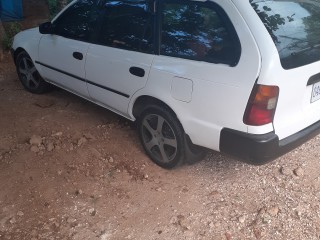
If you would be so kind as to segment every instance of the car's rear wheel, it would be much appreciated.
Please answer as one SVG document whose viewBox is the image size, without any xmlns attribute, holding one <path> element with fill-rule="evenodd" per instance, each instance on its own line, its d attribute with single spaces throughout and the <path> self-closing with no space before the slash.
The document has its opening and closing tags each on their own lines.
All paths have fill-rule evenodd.
<svg viewBox="0 0 320 240">
<path fill-rule="evenodd" d="M 48 91 L 52 88 L 51 84 L 50 84 L 43 80 L 39 73 L 34 65 L 33 61 L 27 53 L 23 51 L 23 52 L 19 53 L 16 59 L 16 67 L 19 78 L 24 88 L 30 92 L 38 94 L 44 93 Z"/>
<path fill-rule="evenodd" d="M 203 157 L 203 153 L 199 149 L 195 152 L 190 147 L 192 143 L 187 141 L 187 137 L 180 123 L 171 110 L 164 106 L 153 105 L 148 107 L 144 110 L 139 118 L 139 137 L 146 152 L 153 162 L 162 167 L 169 169 L 177 166 L 185 162 L 193 162 L 196 158 Z"/>
</svg>

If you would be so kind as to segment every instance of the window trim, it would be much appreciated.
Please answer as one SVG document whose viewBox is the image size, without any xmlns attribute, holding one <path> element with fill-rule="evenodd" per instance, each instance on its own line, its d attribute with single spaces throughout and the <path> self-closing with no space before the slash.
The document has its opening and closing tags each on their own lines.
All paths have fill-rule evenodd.
<svg viewBox="0 0 320 240">
<path fill-rule="evenodd" d="M 187 4 L 191 2 L 187 0 L 168 0 L 160 1 L 156 0 L 159 2 L 158 9 L 158 39 L 159 37 L 158 53 L 159 55 L 173 57 L 190 60 L 197 61 L 212 63 L 217 64 L 225 64 L 233 67 L 237 66 L 240 60 L 242 51 L 241 43 L 237 33 L 230 19 L 227 14 L 221 6 L 216 3 L 209 1 L 202 2 L 198 1 L 194 1 L 200 6 L 209 8 L 214 10 L 218 15 L 224 23 L 227 30 L 230 35 L 230 37 L 233 42 L 235 46 L 235 58 L 229 61 L 218 60 L 206 60 L 198 58 L 178 55 L 179 54 L 166 54 L 161 51 L 162 35 L 163 12 L 164 8 L 164 4 L 169 3 Z"/>
</svg>

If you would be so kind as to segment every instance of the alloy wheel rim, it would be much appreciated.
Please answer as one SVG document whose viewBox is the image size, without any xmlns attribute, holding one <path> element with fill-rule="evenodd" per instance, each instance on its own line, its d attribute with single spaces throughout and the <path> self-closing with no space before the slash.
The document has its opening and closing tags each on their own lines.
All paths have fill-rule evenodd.
<svg viewBox="0 0 320 240">
<path fill-rule="evenodd" d="M 172 128 L 168 122 L 161 116 L 156 114 L 151 114 L 146 116 L 143 120 L 142 125 L 142 136 L 144 144 L 148 152 L 157 159 L 157 161 L 164 163 L 168 163 L 173 160 L 176 156 L 177 152 L 177 139 Z"/>
<path fill-rule="evenodd" d="M 21 77 L 26 86 L 30 89 L 35 89 L 39 87 L 40 81 L 38 74 L 37 76 L 37 71 L 31 59 L 24 57 L 19 63 L 18 69 Z"/>
</svg>

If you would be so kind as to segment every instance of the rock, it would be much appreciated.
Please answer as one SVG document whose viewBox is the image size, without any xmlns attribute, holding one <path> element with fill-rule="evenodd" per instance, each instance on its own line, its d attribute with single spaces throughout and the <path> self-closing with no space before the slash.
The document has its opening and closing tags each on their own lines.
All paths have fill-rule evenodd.
<svg viewBox="0 0 320 240">
<path fill-rule="evenodd" d="M 246 219 L 247 218 L 243 215 L 244 216 L 240 216 L 238 219 L 240 223 L 244 223 Z"/>
<path fill-rule="evenodd" d="M 12 224 L 15 224 L 17 222 L 15 217 L 13 217 L 8 221 Z"/>
<path fill-rule="evenodd" d="M 232 238 L 232 237 L 231 233 L 227 232 L 226 231 L 225 236 L 227 240 L 231 240 Z"/>
<path fill-rule="evenodd" d="M 47 148 L 46 146 L 47 151 L 51 152 L 52 151 L 54 150 L 54 144 L 51 142 L 50 141 L 47 145 Z"/>
<path fill-rule="evenodd" d="M 36 145 L 37 146 L 42 144 L 42 140 L 41 136 L 35 135 L 33 135 L 30 139 L 29 143 L 32 145 Z"/>
<path fill-rule="evenodd" d="M 91 216 L 95 216 L 96 214 L 96 210 L 93 208 L 91 208 L 87 211 L 89 211 L 89 213 Z"/>
<path fill-rule="evenodd" d="M 62 136 L 64 134 L 62 132 L 58 132 L 53 134 L 50 136 L 57 137 Z"/>
<path fill-rule="evenodd" d="M 293 173 L 297 176 L 299 177 L 304 175 L 304 172 L 302 168 L 301 167 L 297 167 L 299 168 L 294 169 Z"/>
<path fill-rule="evenodd" d="M 60 226 L 60 224 L 59 223 L 55 221 L 53 224 L 54 227 L 59 228 Z"/>
<path fill-rule="evenodd" d="M 144 179 L 148 179 L 149 178 L 148 174 L 144 174 Z"/>
<path fill-rule="evenodd" d="M 257 239 L 261 239 L 262 235 L 261 230 L 254 228 L 256 229 L 253 229 L 254 234 L 256 238 Z"/>
<path fill-rule="evenodd" d="M 268 212 L 272 217 L 278 216 L 277 215 L 279 211 L 279 208 L 277 207 L 273 207 L 269 209 Z"/>
<path fill-rule="evenodd" d="M 78 190 L 76 190 L 75 193 L 76 195 L 80 195 L 84 192 L 80 189 Z"/>
<path fill-rule="evenodd" d="M 281 167 L 280 172 L 284 175 L 288 176 L 292 174 L 292 170 L 286 167 Z"/>
<path fill-rule="evenodd" d="M 96 140 L 95 136 L 94 136 L 90 133 L 85 133 L 84 136 L 87 140 Z"/>
<path fill-rule="evenodd" d="M 78 141 L 78 146 L 80 146 L 87 142 L 87 139 L 85 137 L 81 137 Z"/>
<path fill-rule="evenodd" d="M 20 217 L 24 216 L 24 213 L 22 211 L 18 211 L 17 214 L 17 216 L 21 216 Z"/>
<path fill-rule="evenodd" d="M 111 156 L 108 161 L 110 162 L 108 163 L 113 163 L 114 161 L 114 160 Z"/>
<path fill-rule="evenodd" d="M 40 150 L 38 146 L 33 145 L 32 147 L 31 145 L 30 151 L 36 153 L 38 153 Z"/>
<path fill-rule="evenodd" d="M 71 223 L 76 222 L 76 219 L 71 217 L 68 217 L 66 221 L 67 223 Z"/>
</svg>

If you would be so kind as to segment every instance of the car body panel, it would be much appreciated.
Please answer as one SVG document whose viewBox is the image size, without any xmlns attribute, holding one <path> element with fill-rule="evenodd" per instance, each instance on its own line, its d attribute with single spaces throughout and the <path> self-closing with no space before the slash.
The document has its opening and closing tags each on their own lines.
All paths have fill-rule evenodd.
<svg viewBox="0 0 320 240">
<path fill-rule="evenodd" d="M 307 83 L 310 77 L 320 72 L 320 62 L 317 62 L 289 70 L 285 70 L 281 65 L 279 54 L 273 41 L 269 33 L 256 13 L 253 9 L 248 1 L 233 0 L 237 8 L 241 11 L 242 15 L 246 20 L 247 24 L 254 36 L 258 45 L 261 56 L 263 60 L 261 66 L 261 71 L 259 75 L 258 83 L 268 85 L 274 85 L 280 87 L 280 92 L 275 115 L 273 123 L 275 131 L 280 140 L 300 131 L 316 122 L 320 120 L 320 102 L 310 103 L 312 88 L 312 86 L 307 86 Z M 257 134 L 257 130 L 261 127 L 253 127 L 249 126 L 247 132 Z"/>
<path fill-rule="evenodd" d="M 92 100 L 110 108 L 116 109 L 124 115 L 129 116 L 128 111 L 128 105 L 133 94 L 145 86 L 148 78 L 151 65 L 155 55 L 142 53 L 98 45 L 92 44 L 89 49 L 86 61 L 86 77 L 88 81 L 88 91 Z M 136 76 L 130 73 L 130 68 L 133 67 L 145 70 L 143 76 Z"/>
<path fill-rule="evenodd" d="M 74 40 L 55 35 L 49 34 L 51 35 L 44 35 L 40 41 L 39 48 L 39 56 L 36 62 L 40 64 L 41 68 L 40 72 L 43 77 L 48 81 L 53 83 L 63 88 L 76 93 L 78 95 L 88 98 L 89 96 L 87 87 L 85 79 L 85 64 L 87 52 L 89 47 L 89 43 Z M 75 53 L 80 53 L 84 56 L 82 60 L 77 59 L 72 55 Z"/>
<path fill-rule="evenodd" d="M 248 132 L 247 126 L 243 123 L 242 118 L 248 100 L 260 70 L 261 59 L 258 48 L 251 33 L 245 22 L 237 10 L 230 1 L 224 1 L 220 0 L 215 2 L 222 6 L 230 18 L 231 22 L 233 23 L 241 44 L 241 57 L 239 62 L 236 66 L 232 67 L 225 64 L 216 64 L 204 62 L 164 56 L 156 56 L 151 70 L 149 79 L 145 89 L 138 92 L 135 95 L 131 104 L 132 108 L 135 99 L 141 95 L 148 95 L 156 97 L 167 104 L 173 109 L 183 126 L 185 131 L 190 137 L 193 143 L 199 145 L 215 150 L 219 150 L 219 145 L 220 133 L 223 128 L 228 126 L 243 132 Z M 176 77 L 190 79 L 193 83 L 192 100 L 188 103 L 174 99 L 170 93 L 172 82 Z M 261 133 L 265 133 L 273 131 L 273 126 L 270 124 L 259 128 Z M 246 70 L 250 65 L 250 71 Z"/>
</svg>

